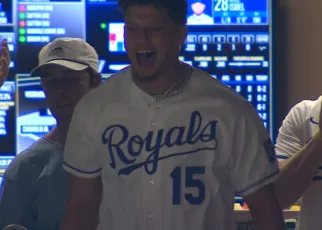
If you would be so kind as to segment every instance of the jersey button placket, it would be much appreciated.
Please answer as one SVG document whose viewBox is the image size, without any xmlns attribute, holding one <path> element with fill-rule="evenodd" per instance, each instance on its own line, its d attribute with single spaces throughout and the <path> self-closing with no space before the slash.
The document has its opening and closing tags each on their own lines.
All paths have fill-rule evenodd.
<svg viewBox="0 0 322 230">
<path fill-rule="evenodd" d="M 152 205 L 153 210 L 153 214 L 151 217 L 151 221 L 153 221 L 154 230 L 161 230 L 163 229 L 162 220 L 162 212 L 163 208 L 162 205 L 163 202 L 159 203 L 162 198 L 162 191 L 160 187 L 162 183 L 161 184 L 161 180 L 164 175 L 162 177 L 162 169 L 158 163 L 157 171 L 152 175 L 151 175 L 154 179 L 150 180 L 150 184 L 154 189 L 154 205 Z M 158 131 L 165 128 L 164 125 L 163 121 L 161 118 L 161 106 L 159 101 L 154 107 L 155 117 L 154 121 L 155 141 L 152 143 L 156 143 L 156 139 L 158 135 Z M 159 151 L 161 151 L 158 155 L 159 155 L 160 158 L 162 156 L 162 150 Z"/>
<path fill-rule="evenodd" d="M 157 190 L 155 178 L 155 175 L 146 175 L 148 178 L 148 180 L 146 180 L 146 187 L 147 189 L 143 192 L 145 193 L 144 195 L 145 199 L 144 200 L 145 204 L 144 205 L 146 212 L 146 228 L 147 230 L 152 229 L 157 229 L 156 222 L 157 214 L 155 210 L 156 206 L 155 203 L 157 199 Z"/>
<path fill-rule="evenodd" d="M 145 182 L 145 187 L 147 188 L 144 192 L 144 198 L 145 196 L 144 203 L 145 210 L 146 216 L 146 228 L 147 230 L 152 229 L 157 229 L 156 222 L 155 223 L 157 216 L 156 217 L 155 206 L 155 202 L 157 199 L 157 195 L 156 180 L 155 176 L 157 175 L 157 172 L 153 174 L 148 174 L 146 171 L 145 166 L 142 172 L 143 172 L 146 179 Z M 154 132 L 152 142 L 152 146 L 155 145 L 157 133 L 158 129 L 159 129 L 157 119 L 157 112 L 154 106 L 152 106 L 149 110 L 150 115 L 149 120 L 150 127 L 149 130 L 150 131 Z M 153 154 L 150 152 L 146 152 L 147 155 L 146 155 L 145 159 L 147 159 L 150 154 Z M 151 166 L 150 164 L 146 166 L 148 170 L 150 169 L 152 165 Z"/>
<path fill-rule="evenodd" d="M 162 186 L 165 182 L 163 181 L 165 177 L 167 177 L 168 176 L 163 174 L 167 172 L 166 171 L 164 168 L 164 164 L 162 165 L 161 166 L 159 161 L 157 171 L 154 176 L 155 178 L 154 185 L 153 185 L 155 189 L 155 202 L 156 202 L 154 206 L 154 215 L 156 216 L 154 219 L 155 229 L 159 230 L 163 230 L 163 215 L 164 205 L 163 195 L 164 197 Z M 160 151 L 160 156 L 161 158 L 162 154 Z"/>
<path fill-rule="evenodd" d="M 160 105 L 155 105 L 153 108 L 154 118 L 153 118 L 151 123 L 152 125 L 152 129 L 155 130 L 156 130 L 157 123 L 157 119 L 158 113 L 159 112 L 161 108 L 160 109 Z"/>
</svg>

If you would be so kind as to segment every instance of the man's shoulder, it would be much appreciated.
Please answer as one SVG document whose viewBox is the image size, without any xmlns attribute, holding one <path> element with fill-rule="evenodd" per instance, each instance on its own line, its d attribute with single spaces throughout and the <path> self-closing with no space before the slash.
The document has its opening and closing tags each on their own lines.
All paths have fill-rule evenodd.
<svg viewBox="0 0 322 230">
<path fill-rule="evenodd" d="M 192 20 L 193 20 L 194 16 L 193 15 L 189 15 L 191 16 L 188 16 L 187 21 L 188 19 L 188 22 Z"/>
<path fill-rule="evenodd" d="M 294 119 L 299 120 L 303 122 L 312 118 L 318 119 L 319 114 L 321 109 L 322 97 L 322 96 L 315 100 L 303 100 L 292 107 L 287 117 L 287 119 Z"/>
<path fill-rule="evenodd" d="M 203 15 L 206 20 L 213 22 L 213 18 L 209 15 L 207 14 L 205 14 Z"/>
<path fill-rule="evenodd" d="M 197 68 L 194 68 L 194 72 L 193 73 L 194 77 L 203 89 L 204 92 L 208 94 L 211 92 L 212 94 L 216 96 L 220 94 L 226 96 L 222 99 L 239 98 L 243 98 L 238 94 L 229 86 L 218 80 L 216 75 L 211 75 Z"/>
<path fill-rule="evenodd" d="M 109 77 L 98 87 L 96 88 L 98 89 L 106 87 L 121 86 L 130 80 L 131 72 L 131 68 L 129 65 L 118 72 L 113 74 Z"/>
<path fill-rule="evenodd" d="M 119 87 L 120 88 L 124 87 L 124 84 L 128 84 L 129 80 L 131 79 L 130 76 L 130 66 L 129 66 L 127 67 L 126 67 L 120 71 L 111 75 L 103 82 L 97 87 L 90 92 L 89 93 L 88 95 L 96 95 L 102 93 L 106 93 L 106 90 L 112 91 L 111 90 L 115 91 L 119 91 Z"/>
<path fill-rule="evenodd" d="M 61 149 L 61 152 L 63 152 L 63 148 L 52 146 L 55 144 L 50 143 L 44 139 L 41 138 L 29 147 L 17 155 L 9 165 L 5 172 L 6 176 L 14 179 L 24 175 L 32 176 L 33 172 L 41 171 L 50 161 L 50 159 L 54 156 L 53 152 Z"/>
<path fill-rule="evenodd" d="M 322 101 L 322 96 L 317 99 L 315 100 L 303 100 L 298 103 L 294 105 L 292 109 L 307 110 L 311 110 L 315 107 L 320 105 Z"/>
<path fill-rule="evenodd" d="M 130 67 L 127 67 L 122 70 L 110 76 L 96 88 L 90 91 L 90 92 L 83 96 L 81 102 L 87 104 L 85 105 L 91 104 L 95 106 L 96 105 L 100 104 L 100 102 L 105 103 L 109 100 L 112 100 L 116 98 L 123 93 L 124 93 L 124 89 L 129 87 L 131 78 L 130 77 Z"/>
<path fill-rule="evenodd" d="M 253 113 L 254 108 L 244 97 L 239 94 L 229 86 L 219 81 L 216 77 L 209 74 L 199 69 L 195 68 L 194 71 L 195 76 L 194 79 L 196 79 L 195 87 L 199 88 L 201 93 L 202 97 L 208 98 L 213 101 L 210 105 L 215 108 L 217 105 L 224 109 L 224 108 L 229 109 L 230 112 L 237 111 L 236 115 L 240 115 L 241 112 L 249 113 L 249 109 Z"/>
</svg>

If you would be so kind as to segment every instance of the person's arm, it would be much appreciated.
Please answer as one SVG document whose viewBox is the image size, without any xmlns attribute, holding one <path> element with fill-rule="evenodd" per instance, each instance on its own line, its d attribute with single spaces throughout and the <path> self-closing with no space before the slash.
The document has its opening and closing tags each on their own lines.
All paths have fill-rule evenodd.
<svg viewBox="0 0 322 230">
<path fill-rule="evenodd" d="M 284 219 L 280 212 L 281 208 L 280 207 L 277 199 L 274 192 L 274 185 L 272 183 L 268 185 L 261 188 L 255 192 L 249 195 L 245 195 L 244 198 L 250 210 L 255 228 L 260 230 L 285 229 L 285 224 Z M 278 213 L 270 213 L 269 210 L 273 211 L 278 209 Z"/>
<path fill-rule="evenodd" d="M 282 211 L 276 198 L 273 187 L 273 183 L 277 178 L 279 170 L 274 148 L 270 138 L 262 122 L 253 107 L 246 107 L 241 113 L 240 117 L 234 121 L 234 132 L 233 142 L 231 163 L 232 173 L 232 184 L 237 194 L 244 198 L 249 207 L 252 217 L 254 225 L 256 230 L 285 230 L 285 225 Z"/>
<path fill-rule="evenodd" d="M 62 221 L 62 229 L 75 229 L 82 230 L 80 229 L 93 230 L 97 228 L 98 222 L 98 214 L 99 206 L 101 199 L 102 186 L 100 177 L 92 179 L 82 178 L 72 175 L 68 201 L 66 205 L 64 217 Z"/>
<path fill-rule="evenodd" d="M 300 198 L 311 183 L 316 172 L 322 161 L 322 135 L 320 131 L 303 147 L 303 140 L 301 141 L 304 130 L 303 129 L 304 118 L 302 114 L 306 108 L 303 104 L 300 103 L 292 109 L 283 122 L 283 124 L 279 131 L 278 137 L 276 141 L 276 152 L 280 159 L 281 172 L 275 184 L 275 191 L 281 207 L 286 208 L 295 203 Z M 322 130 L 322 122 L 319 123 L 320 130 Z M 322 114 L 320 110 L 320 121 L 322 121 L 321 118 Z"/>
<path fill-rule="evenodd" d="M 88 107 L 91 105 L 86 102 L 87 94 L 79 103 L 76 107 L 73 116 L 70 126 L 64 151 L 64 162 L 63 166 L 66 171 L 70 173 L 72 178 L 69 189 L 69 196 L 65 210 L 65 214 L 62 221 L 61 230 L 69 230 L 73 229 L 82 230 L 95 230 L 98 223 L 98 211 L 101 198 L 102 189 L 101 180 L 101 161 L 99 157 L 95 140 L 96 121 L 92 114 L 90 114 L 94 109 Z"/>
<path fill-rule="evenodd" d="M 30 176 L 30 174 L 24 172 L 25 167 L 20 164 L 20 159 L 16 158 L 9 166 L 6 171 L 4 177 L 2 184 L 2 188 L 0 198 L 0 229 L 10 224 L 18 224 L 24 226 L 30 230 L 35 229 L 36 225 L 35 220 L 33 217 L 30 204 L 33 198 L 33 186 L 30 182 L 30 178 L 24 175 Z"/>
<path fill-rule="evenodd" d="M 10 56 L 7 41 L 5 40 L 3 40 L 1 44 L 0 57 L 0 87 L 2 86 L 7 77 L 9 73 Z"/>
</svg>

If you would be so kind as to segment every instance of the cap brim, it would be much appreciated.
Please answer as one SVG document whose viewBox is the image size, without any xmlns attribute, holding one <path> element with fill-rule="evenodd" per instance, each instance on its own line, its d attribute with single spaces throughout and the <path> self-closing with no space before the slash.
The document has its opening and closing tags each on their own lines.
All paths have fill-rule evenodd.
<svg viewBox="0 0 322 230">
<path fill-rule="evenodd" d="M 83 70 L 87 68 L 88 68 L 88 66 L 83 64 L 77 63 L 72 61 L 64 60 L 53 60 L 38 66 L 31 71 L 30 75 L 33 76 L 39 76 L 40 71 L 45 67 L 51 65 L 56 65 L 64 67 L 72 70 L 79 71 Z"/>
</svg>

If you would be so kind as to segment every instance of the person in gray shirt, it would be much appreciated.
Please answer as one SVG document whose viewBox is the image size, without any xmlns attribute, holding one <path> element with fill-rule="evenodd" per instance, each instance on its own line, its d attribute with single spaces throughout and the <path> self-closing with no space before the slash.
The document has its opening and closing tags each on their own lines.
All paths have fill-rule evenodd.
<svg viewBox="0 0 322 230">
<path fill-rule="evenodd" d="M 98 69 L 98 56 L 93 47 L 81 39 L 75 38 L 59 38 L 43 47 L 39 54 L 39 65 L 31 72 L 31 76 L 40 76 L 42 86 L 46 96 L 46 101 L 51 112 L 55 118 L 57 125 L 50 132 L 24 151 L 17 155 L 7 169 L 4 176 L 2 192 L 0 200 L 0 215 L 1 229 L 5 226 L 11 224 L 18 224 L 23 226 L 30 230 L 58 230 L 60 225 L 60 220 L 64 213 L 64 209 L 67 196 L 68 178 L 67 173 L 62 169 L 63 153 L 64 145 L 68 130 L 69 125 L 75 106 L 83 96 L 93 88 L 99 85 L 101 81 L 101 76 Z"/>
</svg>

